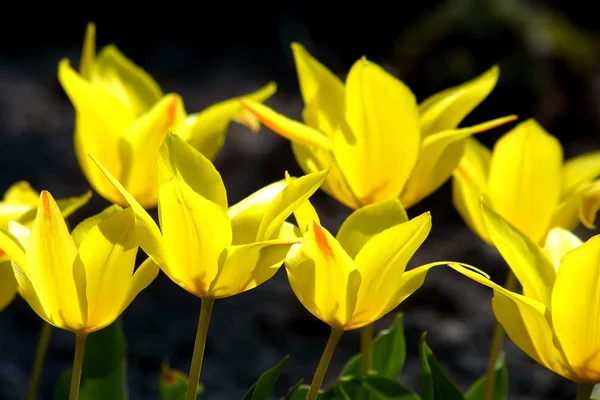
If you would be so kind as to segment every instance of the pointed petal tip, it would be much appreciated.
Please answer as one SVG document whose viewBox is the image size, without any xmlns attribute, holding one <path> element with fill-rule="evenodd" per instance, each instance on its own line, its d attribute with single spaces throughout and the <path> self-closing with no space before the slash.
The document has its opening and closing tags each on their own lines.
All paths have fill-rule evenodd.
<svg viewBox="0 0 600 400">
<path fill-rule="evenodd" d="M 40 194 L 40 196 L 42 200 L 42 205 L 45 219 L 49 221 L 52 219 L 50 204 L 50 199 L 52 199 L 53 201 L 52 195 L 46 190 L 42 190 Z"/>
</svg>

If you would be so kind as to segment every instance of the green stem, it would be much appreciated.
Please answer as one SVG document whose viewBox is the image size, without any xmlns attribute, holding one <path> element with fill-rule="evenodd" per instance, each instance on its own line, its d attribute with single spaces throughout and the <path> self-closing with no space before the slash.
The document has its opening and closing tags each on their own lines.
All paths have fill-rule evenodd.
<svg viewBox="0 0 600 400">
<path fill-rule="evenodd" d="M 372 349 L 374 329 L 374 324 L 372 323 L 361 328 L 360 335 L 361 354 L 360 371 L 363 376 L 367 374 L 372 367 Z"/>
<path fill-rule="evenodd" d="M 86 332 L 81 332 L 76 334 L 75 352 L 72 373 L 71 382 L 70 393 L 69 400 L 78 400 L 80 384 L 82 373 L 84 357 L 87 334 Z"/>
<path fill-rule="evenodd" d="M 577 389 L 576 400 L 590 400 L 592 395 L 592 394 L 595 384 L 590 384 L 582 383 L 584 384 L 579 384 L 577 385 Z"/>
<path fill-rule="evenodd" d="M 49 323 L 43 322 L 42 328 L 38 342 L 30 379 L 26 399 L 29 400 L 35 400 L 44 364 L 45 358 L 50 341 L 53 328 Z"/>
<path fill-rule="evenodd" d="M 201 298 L 201 307 L 199 319 L 195 341 L 192 359 L 189 376 L 187 392 L 187 400 L 195 400 L 197 395 L 197 390 L 199 382 L 201 371 L 207 335 L 214 303 L 215 300 L 210 298 Z"/>
<path fill-rule="evenodd" d="M 319 390 L 328 367 L 336 347 L 344 330 L 337 330 L 332 328 L 329 338 L 320 360 L 311 384 L 307 400 L 316 400 L 318 395 Z"/>
<path fill-rule="evenodd" d="M 497 321 L 496 324 L 492 340 L 486 374 L 486 381 L 485 400 L 492 400 L 494 391 L 495 371 L 497 361 L 501 351 L 505 332 L 501 324 L 500 325 Z M 513 291 L 516 286 L 516 278 L 513 272 L 509 269 L 507 277 L 504 286 L 508 290 Z"/>
</svg>

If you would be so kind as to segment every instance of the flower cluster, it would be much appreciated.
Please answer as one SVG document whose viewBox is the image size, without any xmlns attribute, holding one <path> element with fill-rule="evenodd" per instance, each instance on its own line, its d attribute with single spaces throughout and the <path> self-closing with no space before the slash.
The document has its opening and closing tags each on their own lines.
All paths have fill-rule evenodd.
<svg viewBox="0 0 600 400">
<path fill-rule="evenodd" d="M 463 119 L 491 93 L 500 75 L 498 65 L 466 83 L 436 93 L 419 103 L 409 86 L 364 57 L 352 64 L 344 83 L 297 42 L 291 45 L 304 105 L 301 122 L 288 118 L 262 103 L 276 92 L 273 82 L 253 93 L 219 103 L 189 115 L 179 94 L 164 94 L 154 79 L 112 45 L 95 52 L 95 26 L 89 23 L 77 72 L 65 58 L 58 65 L 58 78 L 75 110 L 74 148 L 82 170 L 92 189 L 112 204 L 71 229 L 65 218 L 86 204 L 92 194 L 57 200 L 46 189 L 38 193 L 23 181 L 10 186 L 0 204 L 0 311 L 19 293 L 46 324 L 75 333 L 77 339 L 69 398 L 78 398 L 86 337 L 113 324 L 140 292 L 162 271 L 172 282 L 201 299 L 199 324 L 189 377 L 184 378 L 188 400 L 196 398 L 207 334 L 214 302 L 259 287 L 284 266 L 292 291 L 309 312 L 331 328 L 331 334 L 310 388 L 295 387 L 286 398 L 316 400 L 337 341 L 344 331 L 362 329 L 360 388 L 348 395 L 350 380 L 329 398 L 364 398 L 375 390 L 380 398 L 396 398 L 376 385 L 377 371 L 372 372 L 372 324 L 390 312 L 422 286 L 431 267 L 446 266 L 494 290 L 492 306 L 500 327 L 525 353 L 545 367 L 579 384 L 583 399 L 600 379 L 600 234 L 584 243 L 572 233 L 579 221 L 592 230 L 600 202 L 600 151 L 564 161 L 560 142 L 533 120 L 522 121 L 504 135 L 490 151 L 472 136 L 516 120 L 516 116 L 506 116 L 467 127 L 459 127 Z M 282 178 L 231 206 L 222 178 L 212 162 L 224 144 L 228 126 L 234 120 L 257 132 L 263 126 L 291 141 L 293 152 L 305 175 L 294 178 L 282 170 Z M 406 212 L 449 180 L 453 180 L 453 204 L 472 231 L 499 251 L 511 270 L 506 285 L 495 284 L 484 272 L 458 261 L 441 261 L 407 269 L 407 265 L 432 230 L 432 215 L 429 211 L 410 218 Z M 320 189 L 352 210 L 334 236 L 323 224 L 309 198 Z M 494 390 L 494 367 L 487 377 L 488 398 Z M 248 398 L 261 399 L 258 381 Z M 158 206 L 158 224 L 147 211 Z M 136 269 L 136 258 L 141 248 L 145 259 Z M 491 352 L 492 367 L 499 354 Z M 426 361 L 431 350 L 422 350 Z"/>
</svg>

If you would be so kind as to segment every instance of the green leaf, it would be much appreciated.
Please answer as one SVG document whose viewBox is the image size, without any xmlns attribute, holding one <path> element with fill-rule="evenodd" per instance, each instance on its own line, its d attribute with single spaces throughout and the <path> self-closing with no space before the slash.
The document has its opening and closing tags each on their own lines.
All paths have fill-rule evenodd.
<svg viewBox="0 0 600 400">
<path fill-rule="evenodd" d="M 117 400 L 127 400 L 126 369 L 126 342 L 122 327 L 121 317 L 112 324 L 96 332 L 89 334 L 86 345 L 80 389 L 79 400 L 102 400 L 106 399 Z M 63 373 L 55 389 L 55 400 L 67 400 L 69 396 L 71 369 Z"/>
<path fill-rule="evenodd" d="M 340 383 L 341 389 L 346 392 L 346 396 L 350 399 L 356 398 L 361 386 L 370 394 L 370 398 L 376 400 L 420 400 L 420 397 L 412 390 L 396 380 L 378 375 L 368 375 L 360 378 L 341 378 Z M 338 398 L 345 400 L 345 397 Z"/>
<path fill-rule="evenodd" d="M 426 333 L 421 336 L 420 355 L 421 377 L 421 396 L 423 400 L 436 400 L 440 399 L 449 400 L 466 400 L 460 390 L 445 372 L 435 357 L 425 341 Z"/>
<path fill-rule="evenodd" d="M 297 384 L 290 388 L 283 400 L 291 400 L 296 398 L 297 393 L 302 392 L 304 387 L 305 386 L 309 388 L 305 385 L 302 385 L 303 380 L 300 380 Z M 306 391 L 307 395 L 308 391 Z"/>
<path fill-rule="evenodd" d="M 400 374 L 404 365 L 406 358 L 406 345 L 403 327 L 403 314 L 398 314 L 392 324 L 388 329 L 381 331 L 375 340 L 373 347 L 373 352 L 372 369 L 382 376 L 396 380 Z"/>
<path fill-rule="evenodd" d="M 338 385 L 336 385 L 326 391 L 320 390 L 317 397 L 317 400 L 346 400 L 351 398 L 346 396 L 345 395 Z M 310 385 L 302 385 L 300 381 L 299 383 L 292 388 L 283 400 L 306 400 L 310 390 Z"/>
<path fill-rule="evenodd" d="M 380 332 L 374 341 L 373 346 L 372 370 L 368 372 L 393 379 L 397 379 L 401 372 L 406 359 L 406 346 L 403 327 L 403 314 L 398 314 L 390 327 Z M 351 358 L 346 364 L 342 370 L 340 377 L 353 377 L 357 378 L 361 376 L 360 369 L 361 355 L 359 354 Z"/>
<path fill-rule="evenodd" d="M 242 400 L 267 400 L 275 384 L 283 370 L 290 356 L 285 356 L 278 364 L 261 375 L 259 379 L 248 391 L 244 396 Z"/>
<path fill-rule="evenodd" d="M 181 371 L 170 368 L 167 362 L 164 362 L 161 369 L 161 373 L 159 379 L 159 391 L 161 400 L 185 400 L 189 378 L 188 375 Z M 196 399 L 200 399 L 203 392 L 203 387 L 200 383 L 197 388 L 197 394 Z"/>
<path fill-rule="evenodd" d="M 505 359 L 505 354 L 501 353 L 495 365 L 495 375 L 493 396 L 493 400 L 508 400 L 508 374 Z M 485 398 L 487 381 L 487 377 L 485 376 L 480 378 L 470 387 L 465 396 L 465 400 L 484 400 Z"/>
</svg>

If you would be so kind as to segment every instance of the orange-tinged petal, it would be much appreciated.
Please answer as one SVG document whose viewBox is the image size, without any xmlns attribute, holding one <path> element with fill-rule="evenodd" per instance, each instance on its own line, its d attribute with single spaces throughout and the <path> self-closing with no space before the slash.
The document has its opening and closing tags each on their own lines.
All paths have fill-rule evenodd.
<svg viewBox="0 0 600 400">
<path fill-rule="evenodd" d="M 377 65 L 364 59 L 357 60 L 350 70 L 346 82 L 346 119 L 349 129 L 342 126 L 333 138 L 335 158 L 353 192 L 363 205 L 399 196 L 417 161 L 421 144 L 421 138 L 419 130 L 419 115 L 415 97 L 408 87 Z"/>
<path fill-rule="evenodd" d="M 558 140 L 549 134 L 536 122 L 530 119 L 518 125 L 499 140 L 494 147 L 490 168 L 487 193 L 496 211 L 537 243 L 543 241 L 548 230 L 554 213 L 559 203 L 562 189 L 561 179 L 562 169 L 562 148 Z"/>
<path fill-rule="evenodd" d="M 74 262 L 77 254 L 77 250 L 58 207 L 51 194 L 46 191 L 41 191 L 37 215 L 27 242 L 25 257 L 25 265 L 21 267 L 30 281 L 37 295 L 53 325 L 73 331 L 77 331 L 85 327 L 87 316 L 82 314 L 82 309 L 87 306 L 80 303 L 77 287 L 86 283 L 75 280 L 74 269 Z"/>
<path fill-rule="evenodd" d="M 325 150 L 332 150 L 332 143 L 323 133 L 300 122 L 290 119 L 268 107 L 260 103 L 242 99 L 241 104 L 254 114 L 264 125 L 276 133 L 292 141 L 311 147 L 316 147 Z"/>
<path fill-rule="evenodd" d="M 360 274 L 354 267 L 354 263 L 331 234 L 324 228 L 314 222 L 304 236 L 301 244 L 293 246 L 285 260 L 286 269 L 291 287 L 298 298 L 311 313 L 332 327 L 338 329 L 343 329 L 347 322 L 349 322 L 356 306 L 356 301 L 361 279 Z"/>
<path fill-rule="evenodd" d="M 565 254 L 561 262 L 552 294 L 552 303 L 551 310 L 554 329 L 570 365 L 578 375 L 576 381 L 594 383 L 600 381 L 600 321 L 598 317 L 600 310 L 600 235 L 596 235 L 580 246 Z"/>
</svg>

